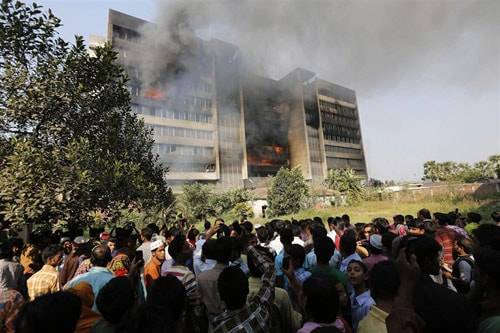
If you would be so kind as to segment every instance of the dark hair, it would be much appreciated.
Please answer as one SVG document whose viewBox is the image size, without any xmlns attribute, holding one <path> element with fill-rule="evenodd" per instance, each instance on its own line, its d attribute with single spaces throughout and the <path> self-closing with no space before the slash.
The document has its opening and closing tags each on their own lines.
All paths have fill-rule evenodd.
<svg viewBox="0 0 500 333">
<path fill-rule="evenodd" d="M 350 218 L 349 215 L 345 214 L 343 215 L 342 215 L 341 219 L 347 224 L 351 223 L 350 222 Z"/>
<path fill-rule="evenodd" d="M 477 228 L 472 231 L 473 236 L 477 241 L 481 247 L 491 247 L 496 250 L 500 251 L 500 227 L 496 225 L 492 224 L 482 224 Z"/>
<path fill-rule="evenodd" d="M 290 245 L 293 241 L 293 234 L 291 229 L 287 228 L 283 229 L 282 229 L 280 233 L 280 240 L 283 245 Z"/>
<path fill-rule="evenodd" d="M 470 239 L 462 236 L 457 238 L 457 246 L 461 247 L 464 251 L 464 252 L 468 254 L 472 254 L 472 243 Z"/>
<path fill-rule="evenodd" d="M 211 227 L 211 223 L 209 221 L 205 221 L 204 224 L 204 228 L 205 230 L 209 230 Z"/>
<path fill-rule="evenodd" d="M 202 247 L 202 252 L 205 257 L 205 258 L 209 259 L 216 260 L 217 254 L 217 250 L 216 239 L 207 239 L 204 243 Z"/>
<path fill-rule="evenodd" d="M 425 223 L 422 221 L 417 219 L 413 219 L 407 223 L 407 227 L 410 228 L 426 229 L 425 228 Z"/>
<path fill-rule="evenodd" d="M 151 241 L 151 240 L 153 233 L 151 229 L 147 227 L 144 228 L 140 230 L 142 231 L 140 233 L 143 238 L 147 240 L 145 241 Z"/>
<path fill-rule="evenodd" d="M 437 228 L 437 223 L 435 223 L 435 221 L 430 220 L 426 220 L 425 222 L 424 220 L 424 225 L 425 233 L 429 235 L 433 235 L 436 232 Z"/>
<path fill-rule="evenodd" d="M 289 249 L 288 254 L 291 258 L 297 261 L 298 261 L 299 265 L 302 266 L 305 260 L 306 253 L 305 252 L 305 248 L 300 245 L 296 244 L 292 244 Z"/>
<path fill-rule="evenodd" d="M 415 219 L 414 218 L 413 215 L 407 214 L 409 215 L 405 215 L 405 220 L 407 224 L 411 221 Z"/>
<path fill-rule="evenodd" d="M 229 310 L 234 310 L 242 308 L 245 305 L 249 291 L 248 279 L 241 269 L 239 267 L 231 266 L 224 269 L 219 276 L 217 283 L 219 293 L 221 300 L 225 302 L 226 305 Z"/>
<path fill-rule="evenodd" d="M 394 299 L 397 295 L 400 283 L 400 278 L 398 270 L 394 262 L 387 260 L 386 261 L 382 261 L 375 264 L 370 273 L 370 287 L 372 296 L 376 301 L 381 300 L 390 300 Z"/>
<path fill-rule="evenodd" d="M 42 259 L 44 263 L 47 263 L 48 259 L 49 259 L 53 257 L 59 253 L 62 253 L 63 251 L 63 247 L 59 245 L 57 245 L 53 244 L 55 245 L 50 245 L 45 248 L 42 252 Z"/>
<path fill-rule="evenodd" d="M 313 227 L 311 231 L 313 241 L 314 243 L 316 239 L 325 237 L 327 236 L 327 232 L 326 228 L 322 225 L 317 225 Z"/>
<path fill-rule="evenodd" d="M 301 233 L 301 229 L 299 225 L 297 224 L 293 224 L 291 227 L 292 233 L 294 238 L 295 237 L 300 237 Z M 293 242 L 293 237 L 292 240 Z"/>
<path fill-rule="evenodd" d="M 388 231 L 390 226 L 390 225 L 389 221 L 386 218 L 380 217 L 373 219 L 373 225 L 374 229 L 376 229 L 379 234 L 382 234 Z"/>
<path fill-rule="evenodd" d="M 198 236 L 200 232 L 199 231 L 199 230 L 195 228 L 191 228 L 193 229 L 190 229 L 187 235 L 187 238 L 191 241 L 195 241 L 197 236 Z"/>
<path fill-rule="evenodd" d="M 182 234 L 178 234 L 180 235 L 175 236 L 171 243 L 169 244 L 168 248 L 168 252 L 171 257 L 177 262 L 179 258 L 180 254 L 181 254 L 186 244 L 186 237 Z"/>
<path fill-rule="evenodd" d="M 254 227 L 253 228 L 253 224 L 249 221 L 246 221 L 241 224 L 242 228 L 246 230 L 249 234 L 250 233 L 252 232 Z"/>
<path fill-rule="evenodd" d="M 215 245 L 216 252 L 214 253 L 216 254 L 215 258 L 217 262 L 227 264 L 230 260 L 232 254 L 233 248 L 233 242 L 231 238 L 226 236 L 227 237 L 222 237 L 217 239 Z"/>
<path fill-rule="evenodd" d="M 382 245 L 386 248 L 388 253 L 391 253 L 392 251 L 392 246 L 394 239 L 398 237 L 397 235 L 391 232 L 387 232 L 383 234 L 382 235 L 382 240 L 381 238 Z M 380 252 L 381 253 L 382 253 L 381 249 Z"/>
<path fill-rule="evenodd" d="M 307 298 L 305 309 L 315 322 L 322 323 L 331 323 L 335 322 L 339 307 L 339 298 L 333 280 L 320 277 L 312 276 L 305 280 L 303 284 L 303 290 L 304 294 Z"/>
<path fill-rule="evenodd" d="M 348 233 L 343 235 L 340 239 L 340 248 L 342 252 L 346 255 L 350 255 L 356 252 L 356 240 L 355 235 L 351 234 L 352 233 Z"/>
<path fill-rule="evenodd" d="M 105 245 L 97 245 L 92 249 L 91 254 L 91 262 L 93 266 L 104 267 L 108 266 L 107 265 L 112 259 L 111 253 L 109 247 Z"/>
<path fill-rule="evenodd" d="M 323 225 L 323 221 L 321 217 L 317 216 L 315 216 L 314 218 L 313 216 L 313 221 L 317 224 Z"/>
<path fill-rule="evenodd" d="M 112 278 L 107 284 L 102 287 L 97 295 L 96 304 L 99 311 L 105 320 L 112 324 L 118 324 L 120 321 L 132 307 L 135 300 L 134 289 L 130 280 L 126 276 Z"/>
<path fill-rule="evenodd" d="M 481 214 L 474 212 L 470 212 L 468 213 L 467 214 L 467 220 L 470 222 L 479 223 L 482 219 L 482 218 Z"/>
<path fill-rule="evenodd" d="M 118 241 L 119 240 L 115 237 L 112 237 L 108 239 L 107 243 L 110 243 L 111 242 L 116 244 Z"/>
<path fill-rule="evenodd" d="M 330 225 L 331 224 L 335 225 L 339 222 L 337 221 L 336 221 L 334 217 L 331 216 L 327 218 L 327 223 Z"/>
<path fill-rule="evenodd" d="M 254 277 L 259 278 L 263 275 L 263 273 L 256 264 L 257 260 L 257 259 L 254 254 L 250 252 L 249 254 L 248 252 L 247 264 L 250 272 L 250 276 Z M 255 247 L 260 253 L 260 254 L 268 259 L 272 262 L 274 259 L 272 253 L 266 248 L 261 246 L 257 246 Z"/>
<path fill-rule="evenodd" d="M 485 275 L 489 275 L 488 283 L 493 283 L 497 291 L 500 287 L 500 251 L 487 247 L 482 247 L 477 250 L 474 254 L 475 261 L 481 272 L 481 276 Z"/>
<path fill-rule="evenodd" d="M 12 247 L 11 247 L 9 242 L 3 242 L 5 243 L 0 243 L 0 259 L 11 259 L 13 255 Z"/>
<path fill-rule="evenodd" d="M 431 215 L 430 211 L 427 209 L 424 208 L 420 210 L 419 209 L 418 214 L 420 216 L 424 218 L 422 219 L 430 219 L 432 218 Z"/>
<path fill-rule="evenodd" d="M 314 252 L 316 255 L 317 261 L 318 263 L 327 264 L 333 255 L 335 250 L 335 245 L 331 238 L 327 237 L 321 237 L 323 238 L 316 239 L 314 243 Z"/>
<path fill-rule="evenodd" d="M 419 237 L 413 240 L 408 244 L 409 248 L 408 252 L 415 254 L 417 261 L 422 269 L 423 265 L 426 259 L 433 259 L 442 249 L 438 242 L 432 237 L 422 236 L 424 237 Z"/>
<path fill-rule="evenodd" d="M 49 332 L 54 333 L 73 333 L 76 328 L 77 323 L 81 313 L 81 301 L 79 297 L 71 292 L 61 291 L 43 295 L 36 298 L 32 301 L 25 304 L 18 316 L 15 322 L 15 332 L 22 333 Z"/>
<path fill-rule="evenodd" d="M 436 212 L 435 214 L 434 212 L 434 216 L 440 226 L 445 226 L 447 225 L 449 220 L 448 219 L 448 214 L 445 214 L 440 212 Z"/>
<path fill-rule="evenodd" d="M 404 216 L 400 214 L 396 215 L 393 218 L 395 224 L 404 224 L 405 220 Z"/>
<path fill-rule="evenodd" d="M 333 325 L 329 325 L 327 326 L 322 326 L 318 327 L 311 331 L 311 333 L 341 333 L 341 332 L 338 328 Z"/>
<path fill-rule="evenodd" d="M 349 267 L 352 264 L 356 264 L 360 266 L 362 269 L 363 273 L 367 273 L 368 272 L 368 268 L 367 267 L 362 261 L 358 260 L 351 260 L 348 265 Z"/>
<path fill-rule="evenodd" d="M 175 277 L 171 275 L 167 275 L 159 278 L 154 281 L 148 292 L 147 299 L 147 304 L 156 309 L 168 309 L 171 313 L 173 318 L 172 319 L 176 321 L 180 319 L 180 317 L 184 310 L 186 302 L 186 291 L 184 285 Z"/>
<path fill-rule="evenodd" d="M 158 226 L 154 223 L 151 223 L 147 225 L 147 228 L 149 228 L 153 234 L 159 234 L 160 232 L 160 230 Z"/>
<path fill-rule="evenodd" d="M 266 243 L 269 239 L 269 231 L 267 227 L 261 227 L 257 229 L 256 230 L 256 234 L 258 239 L 260 243 Z"/>
</svg>

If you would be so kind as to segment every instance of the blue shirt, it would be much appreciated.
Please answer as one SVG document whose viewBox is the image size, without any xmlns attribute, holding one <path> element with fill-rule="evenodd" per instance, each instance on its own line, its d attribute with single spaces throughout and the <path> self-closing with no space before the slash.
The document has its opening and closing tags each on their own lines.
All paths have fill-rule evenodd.
<svg viewBox="0 0 500 333">
<path fill-rule="evenodd" d="M 304 264 L 304 268 L 307 270 L 311 271 L 317 264 L 317 260 L 316 255 L 313 248 L 306 256 Z M 329 265 L 334 268 L 337 268 L 341 258 L 341 254 L 336 249 L 333 255 L 330 259 L 329 261 Z"/>
<path fill-rule="evenodd" d="M 295 277 L 297 280 L 301 285 L 303 284 L 305 280 L 311 276 L 311 273 L 303 268 L 302 267 L 297 269 L 296 269 L 294 273 L 295 273 Z"/>
<path fill-rule="evenodd" d="M 83 274 L 77 276 L 70 281 L 66 284 L 65 289 L 72 288 L 81 282 L 86 282 L 90 284 L 92 288 L 94 295 L 94 299 L 97 299 L 97 296 L 102 287 L 108 283 L 111 279 L 115 277 L 111 271 L 104 267 L 92 267 L 89 271 Z M 98 310 L 94 301 L 94 303 L 93 310 Z"/>
<path fill-rule="evenodd" d="M 361 294 L 356 296 L 354 292 L 350 293 L 351 309 L 352 318 L 353 326 L 353 330 L 356 331 L 359 323 L 367 314 L 370 310 L 371 306 L 375 304 L 375 301 L 371 298 L 370 289 Z"/>
</svg>

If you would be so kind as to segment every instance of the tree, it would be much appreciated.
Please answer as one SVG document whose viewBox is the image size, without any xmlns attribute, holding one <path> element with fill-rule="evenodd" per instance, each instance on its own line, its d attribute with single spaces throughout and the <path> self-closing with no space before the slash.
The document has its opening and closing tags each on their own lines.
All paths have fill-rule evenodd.
<svg viewBox="0 0 500 333">
<path fill-rule="evenodd" d="M 184 184 L 182 188 L 183 191 L 179 199 L 179 207 L 184 216 L 192 223 L 196 222 L 196 220 L 201 220 L 214 215 L 214 210 L 212 204 L 212 200 L 213 194 L 211 189 L 208 185 L 204 185 L 197 182 Z"/>
<path fill-rule="evenodd" d="M 362 198 L 363 193 L 363 189 L 361 185 L 361 178 L 355 175 L 354 170 L 347 168 L 349 169 L 330 169 L 327 176 L 325 182 L 328 188 L 339 192 L 343 195 L 346 195 L 348 202 L 353 202 L 357 201 Z"/>
<path fill-rule="evenodd" d="M 282 166 L 274 178 L 273 177 L 267 198 L 269 212 L 270 216 L 277 216 L 295 213 L 299 212 L 306 204 L 309 196 L 309 187 L 299 167 L 290 169 Z"/>
<path fill-rule="evenodd" d="M 5 220 L 15 225 L 27 222 L 59 224 L 64 223 L 91 223 L 91 213 L 98 210 L 117 217 L 122 209 L 131 207 L 146 208 L 168 205 L 173 199 L 163 178 L 165 171 L 152 153 L 153 141 L 151 133 L 130 109 L 130 97 L 126 85 L 128 79 L 123 69 L 116 62 L 117 55 L 109 45 L 95 48 L 93 58 L 89 55 L 81 37 L 77 37 L 72 46 L 57 36 L 56 30 L 62 23 L 50 10 L 44 14 L 38 4 L 27 5 L 17 1 L 3 0 L 0 6 L 0 206 Z"/>
<path fill-rule="evenodd" d="M 428 179 L 434 182 L 439 181 L 450 181 L 470 183 L 485 181 L 499 176 L 500 172 L 500 155 L 494 155 L 489 157 L 487 161 L 479 161 L 472 165 L 465 163 L 458 163 L 449 161 L 440 163 L 433 161 L 428 161 L 424 163 L 424 180 Z"/>
</svg>

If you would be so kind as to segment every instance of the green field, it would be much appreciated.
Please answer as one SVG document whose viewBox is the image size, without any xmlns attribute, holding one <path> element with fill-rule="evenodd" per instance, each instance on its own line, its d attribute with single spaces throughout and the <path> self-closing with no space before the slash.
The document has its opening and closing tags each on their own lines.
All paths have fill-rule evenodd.
<svg viewBox="0 0 500 333">
<path fill-rule="evenodd" d="M 354 206 L 344 207 L 311 208 L 300 212 L 296 214 L 288 215 L 280 218 L 290 219 L 293 218 L 297 219 L 310 218 L 316 216 L 323 218 L 324 220 L 330 216 L 340 216 L 347 213 L 351 218 L 351 222 L 355 223 L 360 222 L 368 222 L 377 217 L 385 217 L 392 221 L 392 216 L 399 214 L 409 214 L 416 216 L 417 211 L 422 208 L 426 208 L 433 212 L 449 212 L 458 208 L 461 213 L 465 213 L 474 211 L 479 213 L 483 216 L 483 220 L 490 220 L 490 214 L 496 210 L 500 210 L 500 198 L 491 198 L 493 199 L 481 200 L 464 199 L 458 200 L 426 200 L 414 202 L 376 201 L 364 201 Z M 258 223 L 264 223 L 265 219 L 257 218 L 252 220 Z"/>
</svg>

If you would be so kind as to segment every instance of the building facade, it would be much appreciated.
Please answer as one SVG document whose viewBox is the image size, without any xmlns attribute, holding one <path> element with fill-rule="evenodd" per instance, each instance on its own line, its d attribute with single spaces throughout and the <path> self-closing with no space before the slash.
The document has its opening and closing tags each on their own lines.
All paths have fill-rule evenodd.
<svg viewBox="0 0 500 333">
<path fill-rule="evenodd" d="M 300 167 L 306 179 L 319 183 L 325 178 L 329 169 L 352 167 L 361 176 L 367 176 L 356 96 L 354 91 L 318 78 L 314 73 L 303 69 L 296 69 L 280 80 L 262 77 L 244 71 L 240 58 L 240 51 L 237 46 L 215 39 L 208 41 L 197 38 L 190 46 L 189 51 L 173 62 L 160 64 L 155 81 L 145 83 L 141 62 L 145 51 L 139 42 L 144 25 L 154 26 L 148 22 L 110 9 L 109 14 L 107 39 L 118 52 L 118 60 L 124 67 L 130 78 L 129 87 L 132 99 L 132 108 L 152 130 L 155 138 L 155 149 L 161 162 L 168 166 L 169 170 L 165 177 L 173 187 L 191 181 L 210 183 L 223 188 L 240 187 L 256 184 L 274 174 L 283 166 Z M 103 40 L 93 36 L 90 44 L 102 44 Z"/>
</svg>

